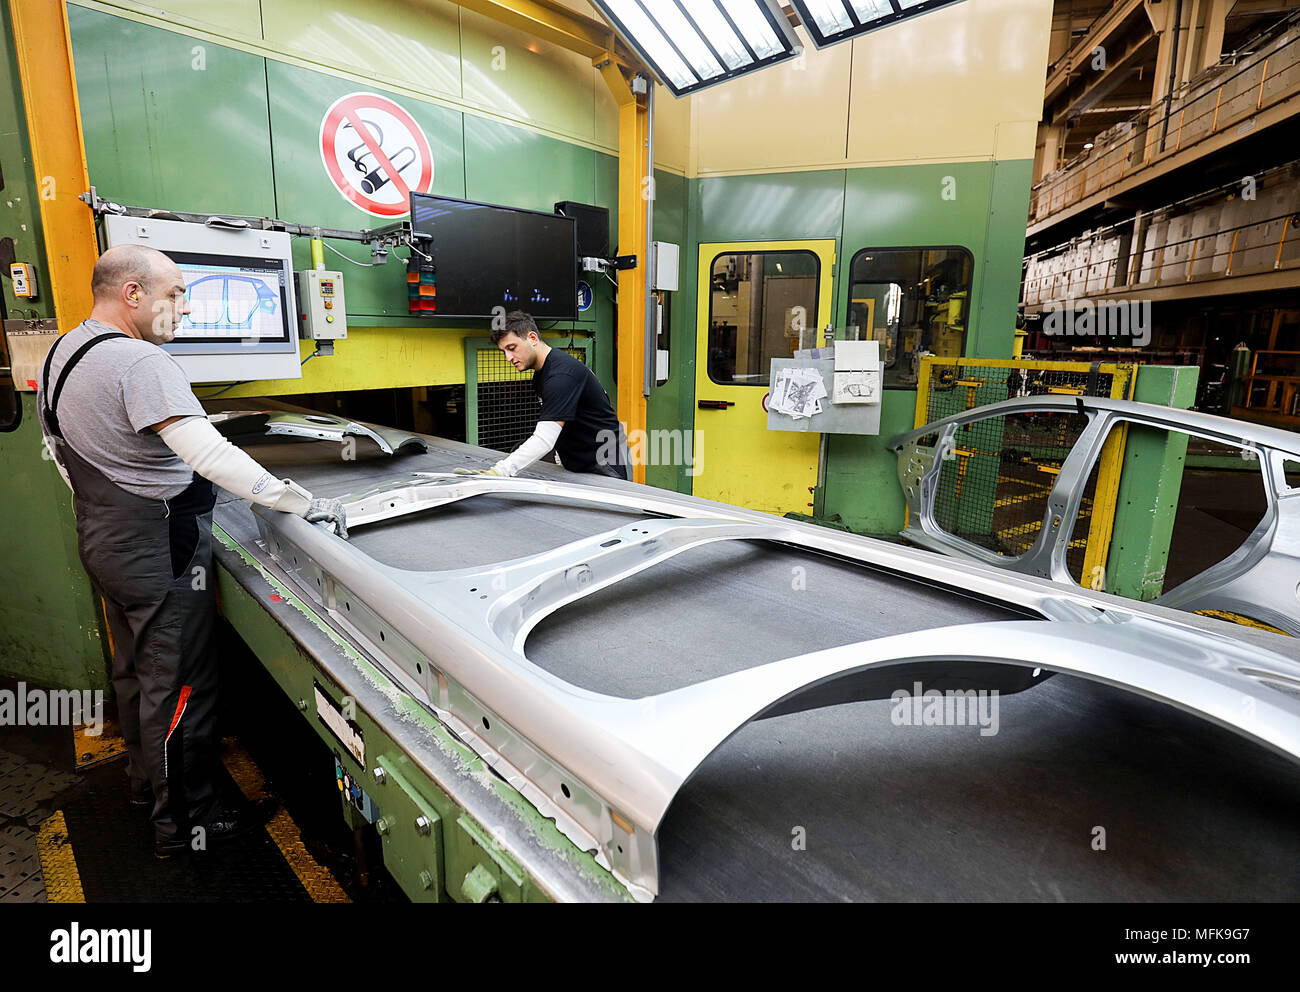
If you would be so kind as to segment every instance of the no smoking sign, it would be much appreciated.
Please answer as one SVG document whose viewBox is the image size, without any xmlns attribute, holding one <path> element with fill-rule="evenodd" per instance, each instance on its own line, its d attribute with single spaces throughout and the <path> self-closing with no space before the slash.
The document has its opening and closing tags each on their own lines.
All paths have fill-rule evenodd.
<svg viewBox="0 0 1300 992">
<path fill-rule="evenodd" d="M 409 194 L 430 192 L 433 183 L 434 163 L 428 140 L 411 115 L 391 99 L 375 93 L 359 92 L 342 97 L 330 106 L 323 118 L 320 130 L 320 148 L 325 169 L 336 189 L 350 202 L 371 215 L 386 218 L 402 217 L 409 213 Z"/>
</svg>

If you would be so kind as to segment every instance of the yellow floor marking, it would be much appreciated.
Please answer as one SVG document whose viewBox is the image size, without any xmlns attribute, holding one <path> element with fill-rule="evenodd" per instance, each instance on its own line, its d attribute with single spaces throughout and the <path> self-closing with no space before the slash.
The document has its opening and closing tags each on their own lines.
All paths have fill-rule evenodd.
<svg viewBox="0 0 1300 992">
<path fill-rule="evenodd" d="M 91 735 L 92 726 L 85 724 L 74 725 L 74 759 L 77 770 L 82 771 L 126 755 L 127 748 L 116 724 L 104 718 L 97 734 Z"/>
<path fill-rule="evenodd" d="M 41 824 L 36 841 L 48 903 L 85 903 L 85 898 L 63 812 L 59 810 Z"/>
<path fill-rule="evenodd" d="M 1198 614 L 1254 628 L 1268 631 L 1286 636 L 1291 636 L 1285 631 L 1266 623 L 1235 612 L 1206 609 L 1194 611 Z"/>
<path fill-rule="evenodd" d="M 301 833 L 286 810 L 281 808 L 267 824 L 266 829 L 284 858 L 315 903 L 347 903 L 352 902 L 328 870 L 314 860 L 302 842 Z M 255 801 L 266 796 L 265 779 L 251 757 L 234 738 L 225 738 L 222 762 L 248 801 Z"/>
</svg>

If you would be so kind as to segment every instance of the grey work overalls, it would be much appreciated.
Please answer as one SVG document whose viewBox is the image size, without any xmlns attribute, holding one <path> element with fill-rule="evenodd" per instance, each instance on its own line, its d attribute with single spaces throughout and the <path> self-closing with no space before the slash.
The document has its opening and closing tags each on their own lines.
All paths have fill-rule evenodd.
<svg viewBox="0 0 1300 992">
<path fill-rule="evenodd" d="M 188 840 L 190 825 L 205 824 L 216 804 L 215 771 L 217 664 L 212 640 L 215 614 L 215 586 L 212 572 L 211 527 L 215 493 L 212 483 L 196 474 L 185 492 L 164 501 L 127 493 L 74 451 L 60 433 L 56 409 L 64 380 L 80 357 L 100 340 L 125 335 L 110 334 L 88 342 L 64 364 L 52 397 L 48 388 L 53 347 L 44 367 L 41 417 L 74 489 L 79 556 L 97 594 L 103 598 L 113 650 L 112 676 L 123 736 L 128 748 L 128 774 L 137 789 L 147 780 L 154 792 L 153 822 L 157 841 Z"/>
</svg>

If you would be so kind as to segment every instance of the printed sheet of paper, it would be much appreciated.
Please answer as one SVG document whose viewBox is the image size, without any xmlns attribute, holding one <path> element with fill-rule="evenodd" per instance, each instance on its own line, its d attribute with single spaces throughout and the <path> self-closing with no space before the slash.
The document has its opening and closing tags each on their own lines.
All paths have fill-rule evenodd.
<svg viewBox="0 0 1300 992">
<path fill-rule="evenodd" d="M 807 418 L 823 412 L 821 400 L 828 396 L 821 374 L 815 369 L 794 367 L 781 370 L 772 384 L 769 408 L 796 419 Z"/>
</svg>

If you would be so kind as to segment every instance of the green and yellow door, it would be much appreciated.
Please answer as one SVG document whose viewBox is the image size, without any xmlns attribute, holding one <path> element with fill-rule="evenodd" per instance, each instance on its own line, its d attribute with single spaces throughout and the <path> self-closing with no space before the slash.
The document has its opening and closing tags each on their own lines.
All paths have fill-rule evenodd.
<svg viewBox="0 0 1300 992">
<path fill-rule="evenodd" d="M 699 245 L 695 436 L 696 466 L 693 495 L 773 513 L 808 512 L 817 478 L 820 434 L 767 430 L 770 359 L 791 357 L 795 350 L 823 344 L 822 328 L 832 322 L 832 290 L 835 243 L 832 239 L 795 241 L 715 243 Z"/>
</svg>

